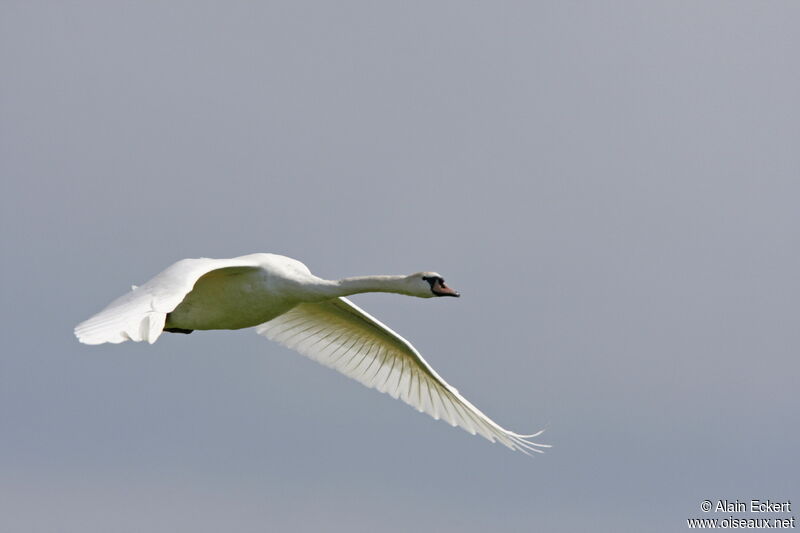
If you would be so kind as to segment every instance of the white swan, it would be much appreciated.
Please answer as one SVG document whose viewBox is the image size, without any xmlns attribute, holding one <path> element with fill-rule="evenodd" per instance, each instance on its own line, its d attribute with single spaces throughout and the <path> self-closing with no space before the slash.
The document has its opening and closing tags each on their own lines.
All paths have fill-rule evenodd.
<svg viewBox="0 0 800 533">
<path fill-rule="evenodd" d="M 470 403 L 432 369 L 409 342 L 348 300 L 343 296 L 367 292 L 390 292 L 425 298 L 458 295 L 436 272 L 421 272 L 405 276 L 369 276 L 330 281 L 314 276 L 303 263 L 281 255 L 258 253 L 230 259 L 185 259 L 177 262 L 141 286 L 115 300 L 102 311 L 75 327 L 75 336 L 85 344 L 119 343 L 127 340 L 155 342 L 163 331 L 189 333 L 193 330 L 237 329 L 255 326 L 257 332 L 381 392 L 387 393 L 432 416 L 515 450 L 539 452 L 549 446 L 529 441 L 541 433 L 522 435 L 503 429 Z"/>
</svg>

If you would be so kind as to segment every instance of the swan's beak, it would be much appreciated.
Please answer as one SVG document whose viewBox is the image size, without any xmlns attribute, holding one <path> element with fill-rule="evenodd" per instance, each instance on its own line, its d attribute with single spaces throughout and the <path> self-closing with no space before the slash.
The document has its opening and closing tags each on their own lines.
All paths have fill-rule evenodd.
<svg viewBox="0 0 800 533">
<path fill-rule="evenodd" d="M 460 293 L 453 289 L 447 286 L 443 283 L 438 280 L 433 283 L 432 292 L 438 296 L 447 296 L 460 297 Z"/>
</svg>

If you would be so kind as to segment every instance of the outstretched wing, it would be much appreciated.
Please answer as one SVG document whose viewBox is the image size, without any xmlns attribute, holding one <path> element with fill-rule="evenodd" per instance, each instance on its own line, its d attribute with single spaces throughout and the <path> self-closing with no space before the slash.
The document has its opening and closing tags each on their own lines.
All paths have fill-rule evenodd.
<svg viewBox="0 0 800 533">
<path fill-rule="evenodd" d="M 541 434 L 521 435 L 502 428 L 469 402 L 435 372 L 409 342 L 345 298 L 339 298 L 323 302 L 300 304 L 285 314 L 256 327 L 257 332 L 352 378 L 369 387 L 388 394 L 437 419 L 442 418 L 454 426 L 458 426 L 473 434 L 479 434 L 492 442 L 496 440 L 514 450 L 539 452 L 550 445 L 538 444 L 528 440 Z"/>
<path fill-rule="evenodd" d="M 243 267 L 257 267 L 256 261 L 241 258 L 221 259 L 197 258 L 178 261 L 139 287 L 134 286 L 130 292 L 118 298 L 97 314 L 76 326 L 74 333 L 81 342 L 87 344 L 120 343 L 128 340 L 154 342 L 160 335 L 165 325 L 166 315 L 179 305 L 201 277 L 210 272 L 225 269 L 239 269 Z"/>
</svg>

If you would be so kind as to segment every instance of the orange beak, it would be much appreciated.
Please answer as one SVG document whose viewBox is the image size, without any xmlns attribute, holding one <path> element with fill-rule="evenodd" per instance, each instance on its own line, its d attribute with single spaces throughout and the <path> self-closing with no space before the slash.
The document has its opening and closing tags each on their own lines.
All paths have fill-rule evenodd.
<svg viewBox="0 0 800 533">
<path fill-rule="evenodd" d="M 453 289 L 447 286 L 443 283 L 438 280 L 436 280 L 433 285 L 432 290 L 433 293 L 439 296 L 447 296 L 460 297 L 460 293 Z"/>
</svg>

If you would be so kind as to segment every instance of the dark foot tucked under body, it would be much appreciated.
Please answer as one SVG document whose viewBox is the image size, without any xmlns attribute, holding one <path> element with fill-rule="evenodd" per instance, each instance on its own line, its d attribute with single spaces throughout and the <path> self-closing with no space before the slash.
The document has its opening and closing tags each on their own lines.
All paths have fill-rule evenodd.
<svg viewBox="0 0 800 533">
<path fill-rule="evenodd" d="M 195 330 L 170 327 L 168 328 L 164 328 L 163 332 L 164 331 L 167 332 L 176 333 L 189 334 L 193 332 Z"/>
</svg>

